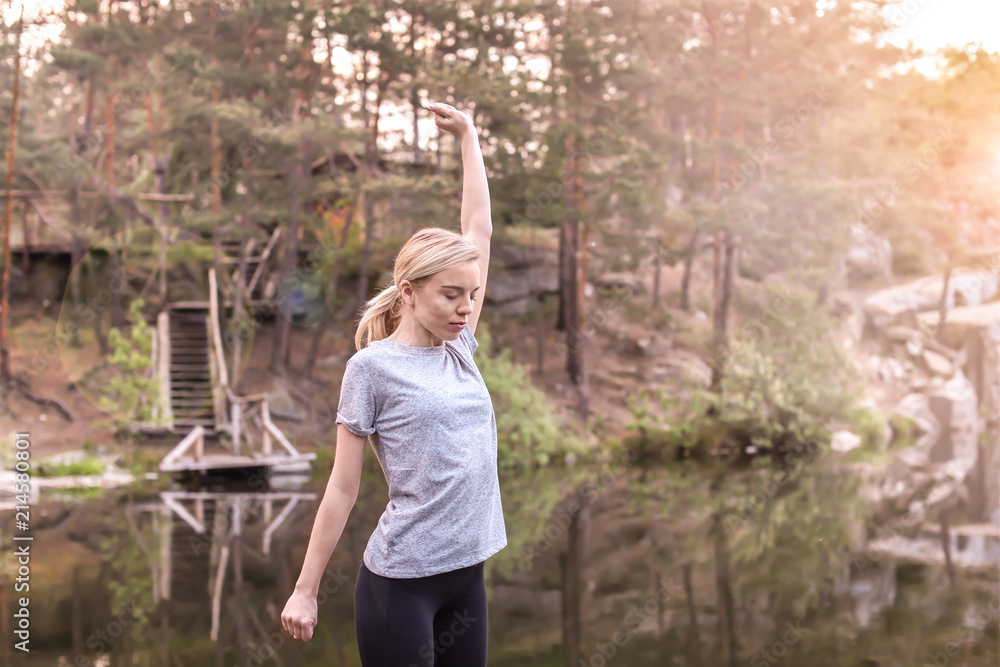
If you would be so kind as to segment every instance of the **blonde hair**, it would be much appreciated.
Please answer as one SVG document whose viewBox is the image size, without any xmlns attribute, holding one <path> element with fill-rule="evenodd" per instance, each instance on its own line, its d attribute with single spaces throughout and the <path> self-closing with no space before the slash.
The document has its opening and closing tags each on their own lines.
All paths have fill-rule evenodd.
<svg viewBox="0 0 1000 667">
<path fill-rule="evenodd" d="M 355 335 L 355 343 L 358 350 L 363 349 L 362 341 L 367 339 L 366 345 L 389 336 L 397 328 L 402 317 L 399 285 L 406 279 L 417 289 L 422 288 L 432 275 L 456 265 L 471 261 L 479 261 L 482 252 L 477 245 L 456 232 L 438 227 L 425 227 L 414 233 L 401 249 L 394 260 L 392 284 L 384 288 L 374 297 L 366 302 Z"/>
</svg>

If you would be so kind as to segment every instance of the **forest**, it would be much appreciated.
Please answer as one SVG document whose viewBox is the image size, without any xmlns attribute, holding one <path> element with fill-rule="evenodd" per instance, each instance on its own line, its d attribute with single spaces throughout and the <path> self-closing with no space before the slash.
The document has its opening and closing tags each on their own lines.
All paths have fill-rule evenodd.
<svg viewBox="0 0 1000 667">
<path fill-rule="evenodd" d="M 292 664 L 354 664 L 349 593 L 332 591 L 311 647 L 271 638 L 309 535 L 312 503 L 332 466 L 337 389 L 363 305 L 391 282 L 395 253 L 421 227 L 459 229 L 464 180 L 460 141 L 437 128 L 429 103 L 451 104 L 473 120 L 488 175 L 494 252 L 476 360 L 494 403 L 509 546 L 486 569 L 496 601 L 490 664 L 602 665 L 597 650 L 628 627 L 618 664 L 774 664 L 765 642 L 800 620 L 816 631 L 781 645 L 796 665 L 912 665 L 943 649 L 966 614 L 987 608 L 996 561 L 1000 414 L 1000 190 L 1000 53 L 976 42 L 927 51 L 894 39 L 929 3 L 907 0 L 57 0 L 2 6 L 0 49 L 0 267 L 0 463 L 13 470 L 15 433 L 34 432 L 37 479 L 104 474 L 106 490 L 46 496 L 49 563 L 35 627 L 48 656 L 110 657 L 112 664 L 199 664 L 233 658 L 257 665 L 279 653 Z M 192 451 L 282 453 L 305 465 L 308 492 L 254 493 L 174 488 L 178 446 Z M 332 561 L 357 569 L 362 539 L 384 507 L 385 484 L 369 456 L 359 506 Z M 82 642 L 128 604 L 141 610 L 124 639 L 88 652 Z M 966 665 L 995 664 L 996 613 L 961 645 Z M 667 589 L 671 597 L 632 624 L 636 608 Z M 0 548 L 0 584 L 15 570 L 9 551 Z M 212 514 L 232 522 L 213 530 Z"/>
</svg>

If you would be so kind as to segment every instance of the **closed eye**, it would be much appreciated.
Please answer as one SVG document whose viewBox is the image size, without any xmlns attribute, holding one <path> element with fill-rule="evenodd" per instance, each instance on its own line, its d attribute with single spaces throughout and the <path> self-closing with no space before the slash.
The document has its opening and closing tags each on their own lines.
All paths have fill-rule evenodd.
<svg viewBox="0 0 1000 667">
<path fill-rule="evenodd" d="M 449 300 L 453 300 L 458 297 L 455 296 L 449 296 L 447 297 Z M 476 297 L 474 295 L 471 300 L 476 301 Z"/>
</svg>

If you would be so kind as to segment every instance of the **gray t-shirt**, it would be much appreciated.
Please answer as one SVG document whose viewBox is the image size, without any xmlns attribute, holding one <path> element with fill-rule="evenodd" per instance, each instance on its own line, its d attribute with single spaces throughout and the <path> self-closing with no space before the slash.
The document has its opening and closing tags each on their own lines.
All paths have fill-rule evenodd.
<svg viewBox="0 0 1000 667">
<path fill-rule="evenodd" d="M 417 578 L 454 570 L 484 561 L 507 545 L 497 468 L 497 430 L 491 397 L 472 356 L 479 344 L 466 325 L 456 341 L 446 341 L 442 346 L 412 347 L 386 339 L 374 341 L 348 359 L 342 384 L 336 421 L 358 435 L 371 436 L 370 442 L 389 485 L 389 501 L 366 547 L 363 560 L 369 571 L 390 578 Z"/>
</svg>

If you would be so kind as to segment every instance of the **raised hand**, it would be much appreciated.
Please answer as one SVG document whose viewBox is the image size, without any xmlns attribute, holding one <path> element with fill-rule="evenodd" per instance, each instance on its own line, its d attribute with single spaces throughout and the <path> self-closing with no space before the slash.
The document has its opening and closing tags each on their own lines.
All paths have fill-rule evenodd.
<svg viewBox="0 0 1000 667">
<path fill-rule="evenodd" d="M 436 126 L 441 130 L 446 131 L 455 135 L 460 139 L 467 133 L 474 130 L 473 122 L 468 115 L 458 110 L 453 106 L 442 103 L 432 103 L 427 106 L 435 115 Z"/>
</svg>

